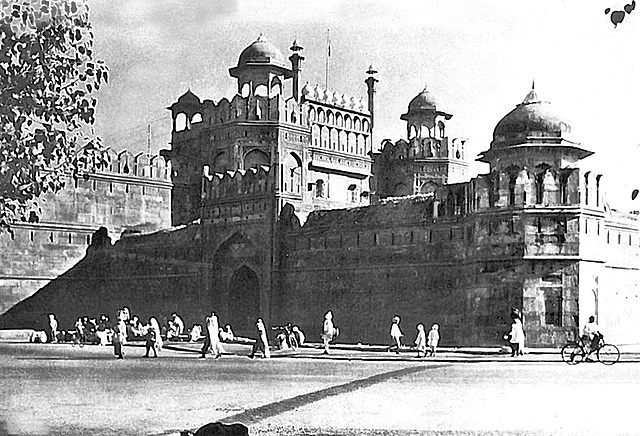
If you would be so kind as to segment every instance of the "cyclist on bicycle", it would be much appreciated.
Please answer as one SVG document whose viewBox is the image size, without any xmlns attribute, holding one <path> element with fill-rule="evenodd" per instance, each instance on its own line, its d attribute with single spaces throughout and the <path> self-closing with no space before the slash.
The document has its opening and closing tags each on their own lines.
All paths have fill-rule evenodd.
<svg viewBox="0 0 640 436">
<path fill-rule="evenodd" d="M 583 328 L 583 329 L 581 338 L 588 355 L 597 349 L 602 335 L 600 332 L 594 316 L 590 316 L 588 321 Z"/>
</svg>

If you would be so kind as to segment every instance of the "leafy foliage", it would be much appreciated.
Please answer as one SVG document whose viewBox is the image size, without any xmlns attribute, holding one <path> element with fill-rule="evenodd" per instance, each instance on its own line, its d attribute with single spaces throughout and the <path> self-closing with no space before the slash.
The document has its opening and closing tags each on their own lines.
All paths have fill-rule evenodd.
<svg viewBox="0 0 640 436">
<path fill-rule="evenodd" d="M 5 229 L 18 220 L 38 220 L 37 198 L 43 193 L 60 191 L 67 177 L 81 170 L 94 170 L 105 164 L 106 154 L 91 127 L 95 120 L 96 99 L 91 94 L 108 80 L 108 70 L 102 61 L 93 61 L 93 37 L 86 0 L 0 0 L 0 227 Z"/>
</svg>

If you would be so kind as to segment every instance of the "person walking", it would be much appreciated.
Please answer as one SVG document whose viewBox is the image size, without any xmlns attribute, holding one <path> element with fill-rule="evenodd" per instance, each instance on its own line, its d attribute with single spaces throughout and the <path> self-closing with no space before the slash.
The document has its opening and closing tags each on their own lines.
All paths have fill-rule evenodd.
<svg viewBox="0 0 640 436">
<path fill-rule="evenodd" d="M 158 331 L 154 328 L 153 323 L 154 318 L 150 318 L 148 324 L 145 328 L 146 333 L 145 336 L 145 353 L 144 358 L 148 358 L 150 357 L 157 358 L 157 347 L 156 349 Z M 149 356 L 151 351 L 153 351 L 153 356 Z"/>
<path fill-rule="evenodd" d="M 511 357 L 516 357 L 521 354 L 520 350 L 520 346 L 524 341 L 524 334 L 521 321 L 517 318 L 514 318 L 511 325 L 511 329 L 509 334 L 505 335 L 505 339 L 509 339 L 510 344 L 512 351 Z"/>
<path fill-rule="evenodd" d="M 262 352 L 264 358 L 269 359 L 270 357 L 270 352 L 268 340 L 266 330 L 262 319 L 258 318 L 256 323 L 257 333 L 257 337 L 253 347 L 251 355 L 249 357 L 253 359 L 258 351 Z"/>
<path fill-rule="evenodd" d="M 123 359 L 124 355 L 123 346 L 126 341 L 126 325 L 123 319 L 119 319 L 115 326 L 112 340 L 114 348 L 114 353 L 117 359 Z"/>
<path fill-rule="evenodd" d="M 202 349 L 200 358 L 206 358 L 206 353 L 211 349 L 216 359 L 221 357 L 221 356 L 224 351 L 220 342 L 219 333 L 219 323 L 216 314 L 212 311 L 211 315 L 205 319 L 205 342 Z"/>
<path fill-rule="evenodd" d="M 55 317 L 56 316 L 52 313 L 50 314 L 49 315 L 49 323 L 50 343 L 54 343 L 58 342 L 58 322 Z"/>
<path fill-rule="evenodd" d="M 427 346 L 426 337 L 423 324 L 417 324 L 417 336 L 415 342 L 415 347 L 417 351 L 417 358 L 424 357 L 426 356 L 426 348 Z"/>
<path fill-rule="evenodd" d="M 335 338 L 336 334 L 336 329 L 333 323 L 333 316 L 331 311 L 328 311 L 325 315 L 323 326 L 322 340 L 323 340 L 324 351 L 323 354 L 328 355 L 329 353 L 329 343 Z"/>
<path fill-rule="evenodd" d="M 427 339 L 427 344 L 429 348 L 429 356 L 435 356 L 440 337 L 439 332 L 439 324 L 433 324 L 431 329 L 429 332 Z"/>
<path fill-rule="evenodd" d="M 400 354 L 401 344 L 401 338 L 404 336 L 400 329 L 399 325 L 400 321 L 400 316 L 394 316 L 390 331 L 390 335 L 392 340 L 392 345 L 388 349 L 389 353 L 394 347 L 396 354 Z"/>
</svg>

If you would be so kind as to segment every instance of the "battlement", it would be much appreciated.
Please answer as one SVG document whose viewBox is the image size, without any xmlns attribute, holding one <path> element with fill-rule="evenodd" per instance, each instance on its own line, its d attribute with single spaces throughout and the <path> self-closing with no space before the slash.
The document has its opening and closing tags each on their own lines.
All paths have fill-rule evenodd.
<svg viewBox="0 0 640 436">
<path fill-rule="evenodd" d="M 302 95 L 305 100 L 330 105 L 364 114 L 371 115 L 363 98 L 349 97 L 335 91 L 321 88 L 317 83 L 315 87 L 311 87 L 308 82 L 302 89 Z"/>
<path fill-rule="evenodd" d="M 448 158 L 460 160 L 466 160 L 465 138 L 454 138 L 450 140 L 446 137 L 440 139 L 436 138 L 423 138 L 415 137 L 408 140 L 400 139 L 394 143 L 389 140 L 383 141 L 382 147 L 380 154 L 389 160 L 415 159 L 428 158 Z"/>
<path fill-rule="evenodd" d="M 173 121 L 173 132 L 176 133 L 193 131 L 197 132 L 204 127 L 214 127 L 237 121 L 267 121 L 284 122 L 304 126 L 308 125 L 307 117 L 302 110 L 302 106 L 295 99 L 291 98 L 285 100 L 282 95 L 276 95 L 272 98 L 256 95 L 242 96 L 237 94 L 230 100 L 223 98 L 217 103 L 205 99 L 202 103 L 198 98 L 185 102 L 184 95 L 177 100 L 179 101 L 171 106 Z"/>
<path fill-rule="evenodd" d="M 213 201 L 219 201 L 225 199 L 232 199 L 240 197 L 245 198 L 250 195 L 270 192 L 273 187 L 273 180 L 271 167 L 265 166 L 259 166 L 245 170 L 228 171 L 223 173 L 208 174 L 208 167 L 205 167 L 205 172 L 203 176 L 202 193 L 202 198 L 205 203 Z"/>
<path fill-rule="evenodd" d="M 117 152 L 110 148 L 106 150 L 108 162 L 107 166 L 102 166 L 89 162 L 83 161 L 79 162 L 79 168 L 80 172 L 93 172 L 94 168 L 97 170 L 97 174 L 115 174 L 133 178 L 155 179 L 169 182 L 171 178 L 171 163 L 159 155 L 151 156 L 141 152 L 135 155 L 127 150 Z"/>
</svg>

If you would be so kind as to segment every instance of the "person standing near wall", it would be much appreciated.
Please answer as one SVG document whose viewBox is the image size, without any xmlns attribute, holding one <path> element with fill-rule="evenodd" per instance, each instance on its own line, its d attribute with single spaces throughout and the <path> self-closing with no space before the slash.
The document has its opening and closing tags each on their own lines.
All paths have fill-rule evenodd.
<svg viewBox="0 0 640 436">
<path fill-rule="evenodd" d="M 257 333 L 257 337 L 255 342 L 253 346 L 252 353 L 249 357 L 253 359 L 258 351 L 262 352 L 264 358 L 269 359 L 270 357 L 270 352 L 268 340 L 265 326 L 262 319 L 258 318 L 256 323 Z"/>
<path fill-rule="evenodd" d="M 440 337 L 439 332 L 439 324 L 433 324 L 431 329 L 428 334 L 427 343 L 429 350 L 430 356 L 435 356 Z"/>
<path fill-rule="evenodd" d="M 392 345 L 388 349 L 389 353 L 394 347 L 396 354 L 400 354 L 401 344 L 401 338 L 404 336 L 400 329 L 399 325 L 400 321 L 400 317 L 396 315 L 393 319 L 390 331 L 390 335 L 392 340 Z"/>
<path fill-rule="evenodd" d="M 333 340 L 335 336 L 336 330 L 333 323 L 333 316 L 331 311 L 328 311 L 325 315 L 323 326 L 322 340 L 323 340 L 324 351 L 323 354 L 328 355 L 329 353 L 329 343 Z"/>
<path fill-rule="evenodd" d="M 50 343 L 54 343 L 58 342 L 58 323 L 53 313 L 49 314 L 49 323 Z"/>
<path fill-rule="evenodd" d="M 423 324 L 417 324 L 417 336 L 415 342 L 417 353 L 417 358 L 424 357 L 426 356 L 426 348 L 427 344 L 426 341 L 426 337 Z"/>
<path fill-rule="evenodd" d="M 524 341 L 524 334 L 521 321 L 517 317 L 512 321 L 510 333 L 507 335 L 505 335 L 505 339 L 509 339 L 512 350 L 511 357 L 516 357 L 521 355 L 520 346 Z"/>
<path fill-rule="evenodd" d="M 112 340 L 114 348 L 114 353 L 117 359 L 123 359 L 124 355 L 123 346 L 126 341 L 126 325 L 124 319 L 119 319 L 115 326 Z"/>
</svg>

